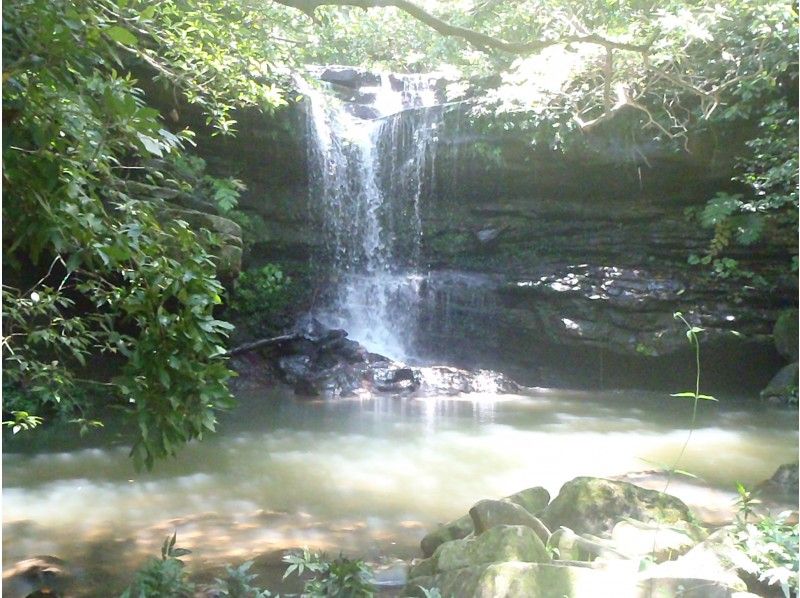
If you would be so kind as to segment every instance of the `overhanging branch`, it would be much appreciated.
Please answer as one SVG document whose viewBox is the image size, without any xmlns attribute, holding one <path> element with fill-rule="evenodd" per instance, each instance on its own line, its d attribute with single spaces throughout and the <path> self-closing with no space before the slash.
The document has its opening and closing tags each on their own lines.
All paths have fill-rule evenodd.
<svg viewBox="0 0 800 598">
<path fill-rule="evenodd" d="M 482 51 L 496 50 L 512 54 L 521 55 L 531 54 L 551 46 L 572 43 L 583 43 L 599 45 L 611 50 L 623 50 L 642 53 L 649 49 L 649 45 L 638 45 L 608 39 L 595 33 L 570 35 L 551 40 L 535 40 L 527 42 L 510 42 L 470 29 L 450 24 L 407 0 L 273 0 L 276 2 L 302 11 L 312 18 L 316 8 L 323 6 L 352 6 L 364 9 L 386 7 L 395 7 L 443 35 L 461 38 Z"/>
</svg>

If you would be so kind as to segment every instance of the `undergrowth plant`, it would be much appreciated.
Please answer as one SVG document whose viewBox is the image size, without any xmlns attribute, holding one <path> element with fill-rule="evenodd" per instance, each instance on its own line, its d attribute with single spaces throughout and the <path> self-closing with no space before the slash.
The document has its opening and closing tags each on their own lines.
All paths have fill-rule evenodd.
<svg viewBox="0 0 800 598">
<path fill-rule="evenodd" d="M 156 597 L 183 598 L 188 598 L 192 596 L 195 588 L 188 580 L 184 565 L 184 563 L 178 558 L 192 553 L 187 549 L 176 547 L 176 533 L 171 538 L 167 537 L 162 545 L 161 554 L 161 559 L 152 558 L 137 572 L 133 584 L 122 593 L 120 598 L 152 598 Z"/>
<path fill-rule="evenodd" d="M 797 596 L 800 571 L 800 529 L 797 523 L 791 524 L 787 521 L 791 512 L 784 512 L 775 517 L 769 516 L 758 516 L 753 513 L 753 506 L 759 502 L 752 493 L 739 484 L 738 514 L 733 534 L 734 544 L 738 550 L 730 553 L 736 567 L 755 577 L 761 582 L 771 586 L 776 585 L 780 587 L 785 598 Z"/>
<path fill-rule="evenodd" d="M 306 572 L 312 573 L 313 577 L 305 582 L 303 595 L 312 598 L 372 598 L 375 594 L 375 589 L 372 582 L 373 576 L 371 569 L 365 562 L 359 559 L 349 559 L 340 554 L 338 558 L 331 560 L 323 553 L 310 552 L 306 547 L 300 552 L 290 553 L 284 557 L 284 561 L 289 564 L 283 578 L 285 579 L 293 574 L 301 576 Z"/>
<path fill-rule="evenodd" d="M 215 578 L 214 590 L 219 598 L 269 598 L 273 596 L 268 590 L 258 588 L 251 584 L 258 575 L 248 572 L 253 565 L 253 561 L 247 561 L 238 567 L 234 567 L 230 565 L 225 566 L 225 576 L 221 578 Z"/>
<path fill-rule="evenodd" d="M 679 398 L 688 398 L 692 400 L 692 414 L 688 433 L 679 453 L 672 466 L 667 469 L 667 478 L 663 492 L 667 493 L 673 474 L 678 473 L 692 477 L 690 473 L 677 469 L 695 430 L 699 401 L 718 401 L 713 396 L 700 393 L 701 372 L 700 343 L 698 334 L 704 331 L 703 328 L 690 324 L 681 312 L 674 312 L 673 317 L 683 323 L 686 328 L 686 336 L 694 351 L 695 363 L 695 382 L 693 390 L 673 393 L 669 396 Z"/>
</svg>

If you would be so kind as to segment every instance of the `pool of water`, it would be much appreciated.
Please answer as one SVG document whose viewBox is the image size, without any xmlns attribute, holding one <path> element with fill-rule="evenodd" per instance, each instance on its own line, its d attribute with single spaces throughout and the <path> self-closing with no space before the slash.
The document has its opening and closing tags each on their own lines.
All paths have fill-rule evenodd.
<svg viewBox="0 0 800 598">
<path fill-rule="evenodd" d="M 177 459 L 159 463 L 153 473 L 135 473 L 124 446 L 76 447 L 59 451 L 56 444 L 22 451 L 7 443 L 3 457 L 3 555 L 5 567 L 31 555 L 52 554 L 69 561 L 82 580 L 76 596 L 108 596 L 122 588 L 147 555 L 157 555 L 162 538 L 177 531 L 179 545 L 194 551 L 186 561 L 194 571 L 255 558 L 260 571 L 278 570 L 282 550 L 301 546 L 363 556 L 373 561 L 418 556 L 418 544 L 425 531 L 462 514 L 478 499 L 503 496 L 539 484 L 555 495 L 563 483 L 578 475 L 611 476 L 673 464 L 687 438 L 692 403 L 660 394 L 630 391 L 605 393 L 536 389 L 517 395 L 484 394 L 418 399 L 381 398 L 328 401 L 302 401 L 283 391 L 255 387 L 240 391 L 241 407 L 223 419 L 219 435 L 185 448 Z M 722 397 L 720 403 L 702 403 L 695 430 L 678 467 L 701 477 L 710 488 L 733 495 L 736 481 L 750 486 L 770 476 L 779 464 L 796 460 L 798 448 L 797 412 Z"/>
</svg>

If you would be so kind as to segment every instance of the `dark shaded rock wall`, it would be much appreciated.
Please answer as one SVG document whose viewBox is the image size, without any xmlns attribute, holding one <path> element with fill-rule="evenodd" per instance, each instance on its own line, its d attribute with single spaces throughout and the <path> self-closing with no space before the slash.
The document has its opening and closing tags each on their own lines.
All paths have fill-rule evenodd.
<svg viewBox="0 0 800 598">
<path fill-rule="evenodd" d="M 685 208 L 702 204 L 717 191 L 730 188 L 727 168 L 695 156 L 652 152 L 648 160 L 613 162 L 608 155 L 558 156 L 529 149 L 527 159 L 516 146 L 508 169 L 502 159 L 487 165 L 476 152 L 462 151 L 453 163 L 445 153 L 438 167 L 437 195 L 423 207 L 425 257 L 431 270 L 472 272 L 491 276 L 481 284 L 455 285 L 433 294 L 428 339 L 423 332 L 420 341 L 432 353 L 445 350 L 458 360 L 480 359 L 504 363 L 526 382 L 616 386 L 632 384 L 661 387 L 692 378 L 693 361 L 683 325 L 672 316 L 680 310 L 692 324 L 705 328 L 702 335 L 706 382 L 748 392 L 763 386 L 782 363 L 772 344 L 772 327 L 782 310 L 796 304 L 797 279 L 788 272 L 792 243 L 775 239 L 731 252 L 742 266 L 779 283 L 767 291 L 740 279 L 711 278 L 708 267 L 687 265 L 688 254 L 704 254 L 711 234 L 686 220 Z M 434 321 L 446 303 L 448 331 Z M 508 152 L 499 144 L 500 156 Z M 528 171 L 519 165 L 530 162 Z"/>
</svg>

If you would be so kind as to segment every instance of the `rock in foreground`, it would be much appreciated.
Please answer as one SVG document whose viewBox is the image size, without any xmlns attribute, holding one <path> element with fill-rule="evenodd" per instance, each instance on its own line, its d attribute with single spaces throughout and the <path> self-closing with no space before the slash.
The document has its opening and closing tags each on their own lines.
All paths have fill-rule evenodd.
<svg viewBox="0 0 800 598">
<path fill-rule="evenodd" d="M 548 505 L 546 491 L 535 488 L 502 500 L 482 500 L 470 509 L 470 522 L 464 516 L 423 538 L 423 550 L 427 555 L 437 541 L 433 555 L 412 566 L 403 595 L 423 598 L 434 587 L 443 598 L 648 598 L 654 597 L 733 598 L 747 588 L 717 548 L 729 545 L 713 539 L 697 544 L 706 534 L 687 507 L 678 498 L 631 484 L 581 476 L 565 484 L 557 497 Z M 641 564 L 652 560 L 664 563 L 643 568 Z M 512 498 L 522 495 L 535 501 L 516 501 Z"/>
</svg>

